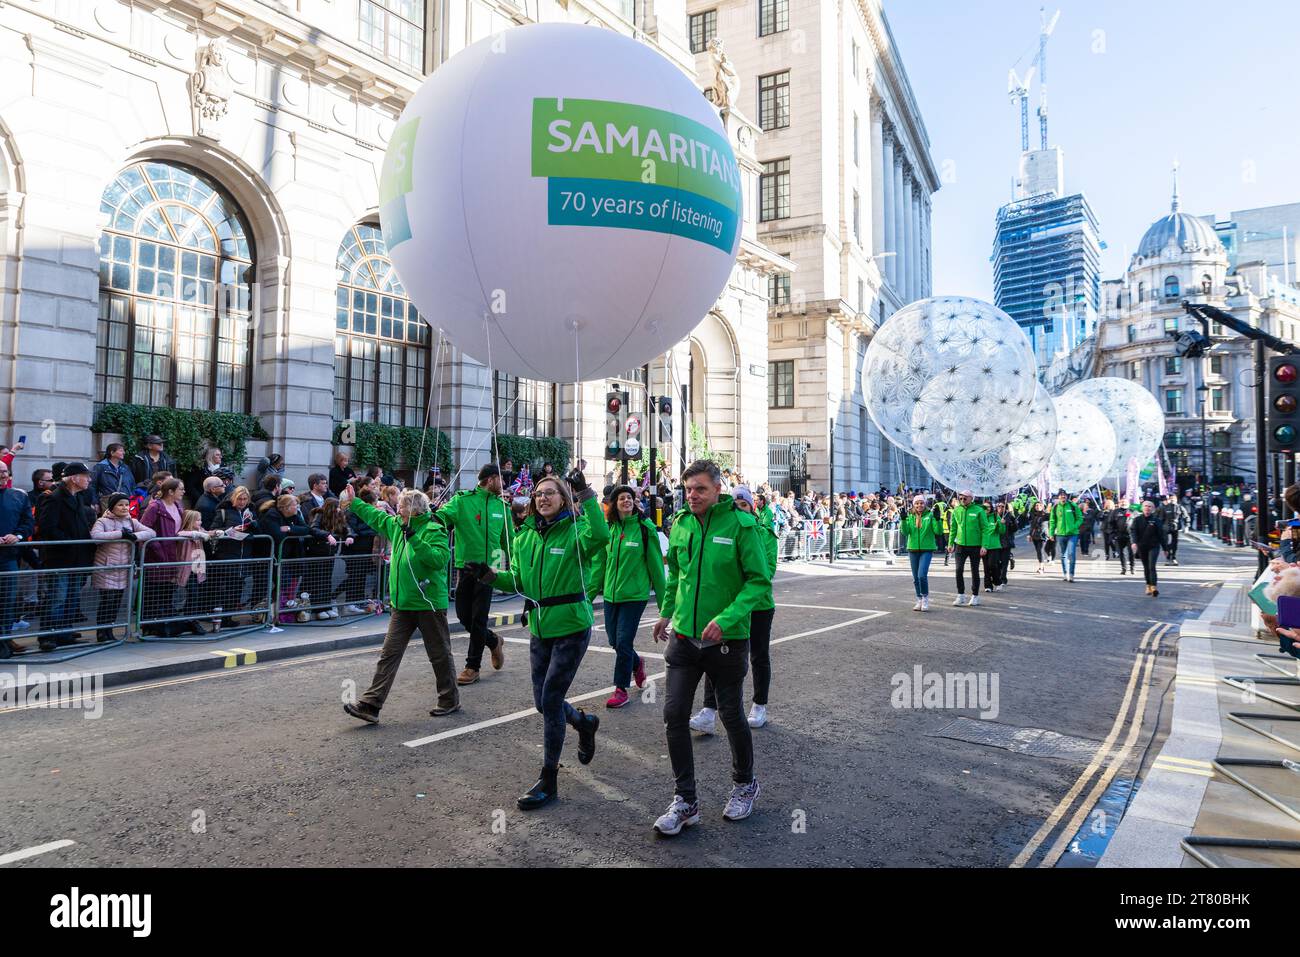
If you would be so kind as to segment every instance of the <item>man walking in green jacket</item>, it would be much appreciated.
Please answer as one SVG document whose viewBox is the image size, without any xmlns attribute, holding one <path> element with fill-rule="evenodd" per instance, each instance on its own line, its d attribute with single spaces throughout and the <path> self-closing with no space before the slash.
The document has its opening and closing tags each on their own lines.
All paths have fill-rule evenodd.
<svg viewBox="0 0 1300 957">
<path fill-rule="evenodd" d="M 980 603 L 980 563 L 987 552 L 983 545 L 984 539 L 991 523 L 987 512 L 981 505 L 974 503 L 972 493 L 966 489 L 958 493 L 959 504 L 950 510 L 950 534 L 948 551 L 956 553 L 956 581 L 958 594 L 953 602 L 954 606 L 970 605 L 977 607 Z M 972 595 L 968 600 L 965 595 L 964 567 L 969 560 L 972 579 Z"/>
<path fill-rule="evenodd" d="M 681 474 L 687 507 L 678 512 L 670 532 L 663 617 L 655 624 L 654 639 L 667 641 L 664 719 L 670 759 L 675 777 L 675 794 L 669 809 L 653 825 L 660 834 L 673 835 L 699 820 L 689 719 L 696 689 L 703 675 L 711 678 L 732 753 L 733 788 L 723 818 L 734 821 L 750 816 L 759 788 L 753 769 L 752 735 L 742 707 L 744 679 L 748 671 L 751 614 L 770 591 L 771 577 L 755 517 L 735 507 L 732 496 L 721 494 L 721 472 L 713 461 L 698 460 Z"/>
<path fill-rule="evenodd" d="M 1070 501 L 1065 490 L 1058 491 L 1057 500 L 1052 506 L 1049 513 L 1049 532 L 1055 539 L 1063 570 L 1063 581 L 1075 582 L 1075 566 L 1079 529 L 1082 523 L 1083 515 L 1077 503 Z"/>
<path fill-rule="evenodd" d="M 419 630 L 435 674 L 439 701 L 429 714 L 436 717 L 454 713 L 460 708 L 447 620 L 448 596 L 447 589 L 448 535 L 441 521 L 431 513 L 429 500 L 421 491 L 405 490 L 398 499 L 398 518 L 354 497 L 352 485 L 345 485 L 339 497 L 340 508 L 351 512 L 392 543 L 393 550 L 389 566 L 389 586 L 393 612 L 372 683 L 354 704 L 346 701 L 343 708 L 350 716 L 375 724 L 390 690 L 404 653 L 415 629 Z"/>
<path fill-rule="evenodd" d="M 487 464 L 480 469 L 476 489 L 458 491 L 436 514 L 454 534 L 454 566 L 461 571 L 467 563 L 482 563 L 498 571 L 508 567 L 512 521 L 509 508 L 502 498 L 501 470 L 497 465 Z M 470 685 L 479 679 L 483 651 L 486 646 L 490 651 L 493 668 L 498 670 L 504 666 L 504 641 L 487 627 L 494 587 L 471 575 L 462 573 L 458 577 L 455 596 L 455 608 L 457 617 L 470 636 L 464 669 L 457 678 L 458 685 Z"/>
</svg>

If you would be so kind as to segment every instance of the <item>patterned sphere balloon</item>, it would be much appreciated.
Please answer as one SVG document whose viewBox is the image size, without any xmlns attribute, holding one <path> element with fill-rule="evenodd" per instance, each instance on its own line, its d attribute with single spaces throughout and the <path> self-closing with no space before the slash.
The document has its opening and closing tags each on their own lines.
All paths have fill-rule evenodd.
<svg viewBox="0 0 1300 957">
<path fill-rule="evenodd" d="M 1081 397 L 1068 394 L 1056 398 L 1055 403 L 1058 430 L 1055 450 L 1048 464 L 1047 480 L 1051 494 L 1062 488 L 1070 493 L 1082 493 L 1100 481 L 1115 458 L 1116 439 L 1115 432 L 1105 414 L 1096 406 Z"/>
<path fill-rule="evenodd" d="M 890 317 L 872 337 L 863 362 L 862 386 L 868 412 L 883 434 L 905 451 L 939 460 L 970 457 L 1005 445 L 1028 414 L 1035 395 L 1035 361 L 1027 337 L 1014 320 L 992 305 L 968 297 L 940 297 L 914 301 Z"/>
<path fill-rule="evenodd" d="M 1110 421 L 1116 433 L 1116 452 L 1113 462 L 1107 467 L 1106 477 L 1127 475 L 1130 459 L 1136 460 L 1139 469 L 1143 468 L 1155 455 L 1163 439 L 1165 427 L 1165 417 L 1159 403 L 1151 393 L 1133 381 L 1116 377 L 1099 377 L 1082 381 L 1066 391 L 1064 395 L 1076 395 L 1096 405 Z"/>
<path fill-rule="evenodd" d="M 950 458 L 925 458 L 923 462 L 933 477 L 955 491 L 967 490 L 978 496 L 996 496 L 1012 492 L 1034 481 L 1048 464 L 1055 448 L 1058 431 L 1054 399 L 1039 384 L 1028 414 L 1004 446 L 975 456 Z"/>
</svg>

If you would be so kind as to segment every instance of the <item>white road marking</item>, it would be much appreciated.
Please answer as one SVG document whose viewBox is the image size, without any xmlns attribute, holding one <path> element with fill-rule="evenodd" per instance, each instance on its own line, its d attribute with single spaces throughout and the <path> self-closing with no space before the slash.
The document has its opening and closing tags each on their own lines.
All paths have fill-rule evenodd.
<svg viewBox="0 0 1300 957">
<path fill-rule="evenodd" d="M 33 857 L 66 847 L 74 845 L 74 841 L 65 839 L 0 855 L 0 865 L 12 863 Z"/>
<path fill-rule="evenodd" d="M 405 747 L 414 748 L 471 733 L 480 730 L 538 715 L 535 707 L 501 716 L 410 741 L 402 742 Z M 773 640 L 770 644 L 774 645 L 846 627 L 874 619 L 889 614 L 883 611 L 874 611 L 872 613 L 836 624 L 798 633 Z M 616 689 L 612 686 L 566 699 L 572 704 L 611 694 Z M 647 677 L 647 682 L 653 682 L 665 677 L 665 671 Z"/>
</svg>

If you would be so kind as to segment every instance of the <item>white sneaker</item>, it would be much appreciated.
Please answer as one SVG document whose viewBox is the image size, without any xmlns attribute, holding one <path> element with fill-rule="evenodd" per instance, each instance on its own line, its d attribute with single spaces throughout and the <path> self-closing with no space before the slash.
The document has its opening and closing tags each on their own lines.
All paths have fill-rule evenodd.
<svg viewBox="0 0 1300 957">
<path fill-rule="evenodd" d="M 962 606 L 967 604 L 967 599 L 965 595 L 958 595 L 952 602 L 953 606 Z"/>
<path fill-rule="evenodd" d="M 306 611 L 299 611 L 296 616 L 296 621 L 300 623 L 305 623 L 311 619 L 310 613 Z"/>
<path fill-rule="evenodd" d="M 981 604 L 979 595 L 975 595 L 970 598 L 968 604 L 971 606 L 978 606 Z"/>
<path fill-rule="evenodd" d="M 714 734 L 716 725 L 716 710 L 707 707 L 701 709 L 697 714 L 690 719 L 689 725 L 690 729 L 708 735 Z"/>
<path fill-rule="evenodd" d="M 362 607 L 355 604 L 349 604 L 344 608 L 344 613 L 348 615 L 359 615 L 367 613 L 365 608 Z"/>
<path fill-rule="evenodd" d="M 327 620 L 331 617 L 328 611 L 318 611 L 315 616 L 317 620 Z"/>
<path fill-rule="evenodd" d="M 747 720 L 751 728 L 762 728 L 767 722 L 766 705 L 752 704 Z"/>
<path fill-rule="evenodd" d="M 723 814 L 724 819 L 731 821 L 737 821 L 748 817 L 752 812 L 754 802 L 760 791 L 759 782 L 755 779 L 746 785 L 733 785 L 730 797 Z"/>
<path fill-rule="evenodd" d="M 679 795 L 674 795 L 673 801 L 668 810 L 655 821 L 654 828 L 657 832 L 669 836 L 677 835 L 685 827 L 699 823 L 699 810 L 698 803 L 687 804 Z"/>
<path fill-rule="evenodd" d="M 921 611 L 930 611 L 930 601 L 928 597 L 924 597 L 922 600 L 922 604 Z"/>
<path fill-rule="evenodd" d="M 923 601 L 919 598 L 914 605 L 912 609 L 914 611 L 921 611 L 923 608 Z"/>
<path fill-rule="evenodd" d="M 331 619 L 336 619 L 340 617 L 340 614 L 337 607 L 332 607 L 326 611 L 327 617 Z"/>
</svg>

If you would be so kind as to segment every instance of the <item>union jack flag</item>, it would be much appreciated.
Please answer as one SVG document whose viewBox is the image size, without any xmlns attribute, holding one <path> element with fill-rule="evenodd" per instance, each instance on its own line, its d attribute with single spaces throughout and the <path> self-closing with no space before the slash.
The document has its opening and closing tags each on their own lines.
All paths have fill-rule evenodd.
<svg viewBox="0 0 1300 957">
<path fill-rule="evenodd" d="M 825 537 L 824 520 L 814 519 L 809 522 L 808 531 L 808 536 L 816 541 Z"/>
</svg>

